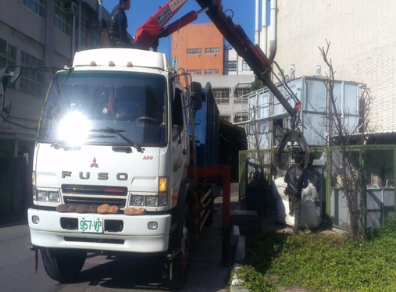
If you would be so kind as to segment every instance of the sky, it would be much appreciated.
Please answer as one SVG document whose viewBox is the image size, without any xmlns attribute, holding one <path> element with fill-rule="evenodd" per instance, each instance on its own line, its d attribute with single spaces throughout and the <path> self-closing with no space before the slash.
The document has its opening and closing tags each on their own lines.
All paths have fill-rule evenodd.
<svg viewBox="0 0 396 292">
<path fill-rule="evenodd" d="M 223 0 L 222 3 L 224 12 L 228 9 L 233 11 L 233 22 L 240 25 L 254 44 L 255 16 L 255 0 Z M 136 34 L 136 30 L 153 15 L 158 11 L 159 7 L 165 5 L 169 0 L 131 0 L 131 6 L 130 10 L 126 12 L 128 20 L 128 33 L 134 37 Z M 173 22 L 191 11 L 199 11 L 201 8 L 195 0 L 188 0 L 178 12 L 167 24 L 169 24 Z M 171 36 L 160 39 L 160 43 L 158 49 L 159 52 L 165 53 L 169 60 L 171 60 Z M 103 0 L 102 2 L 105 8 L 110 12 L 118 4 L 119 0 Z M 210 19 L 203 13 L 194 23 L 211 23 Z M 226 12 L 227 15 L 232 15 L 232 12 Z"/>
</svg>

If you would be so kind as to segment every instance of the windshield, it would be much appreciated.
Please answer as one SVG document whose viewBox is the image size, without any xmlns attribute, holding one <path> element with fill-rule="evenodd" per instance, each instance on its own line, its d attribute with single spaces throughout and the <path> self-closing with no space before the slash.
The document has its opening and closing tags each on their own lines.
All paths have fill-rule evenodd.
<svg viewBox="0 0 396 292">
<path fill-rule="evenodd" d="M 165 142 L 165 117 L 166 79 L 160 75 L 135 73 L 97 72 L 63 72 L 56 75 L 53 82 L 45 105 L 38 135 L 38 142 L 63 142 L 68 143 L 68 139 L 82 138 L 82 143 L 120 145 L 129 145 L 133 142 L 140 146 L 163 146 Z"/>
</svg>

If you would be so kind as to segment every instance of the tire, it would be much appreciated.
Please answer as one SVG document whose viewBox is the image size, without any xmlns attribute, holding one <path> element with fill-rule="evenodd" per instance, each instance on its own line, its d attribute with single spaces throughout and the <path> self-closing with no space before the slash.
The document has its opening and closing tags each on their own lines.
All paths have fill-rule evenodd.
<svg viewBox="0 0 396 292">
<path fill-rule="evenodd" d="M 212 188 L 211 200 L 210 205 L 208 207 L 209 211 L 210 209 L 210 214 L 209 214 L 205 223 L 204 226 L 207 227 L 211 226 L 213 224 L 214 216 L 214 191 Z"/>
<path fill-rule="evenodd" d="M 172 234 L 170 240 L 170 252 L 173 249 L 177 249 L 181 251 L 173 259 L 171 265 L 168 259 L 165 264 L 167 277 L 165 277 L 165 285 L 169 287 L 170 289 L 175 290 L 181 289 L 184 285 L 189 263 L 190 252 L 191 244 L 191 219 L 190 212 L 187 206 L 184 205 L 179 219 L 178 226 L 177 230 Z M 170 279 L 170 275 L 172 275 L 172 279 Z"/>
<path fill-rule="evenodd" d="M 40 249 L 41 254 L 44 267 L 49 277 L 56 281 L 63 283 L 67 283 L 72 282 L 77 280 L 81 270 L 85 262 L 87 253 L 85 251 L 77 250 L 70 250 L 48 249 Z"/>
</svg>

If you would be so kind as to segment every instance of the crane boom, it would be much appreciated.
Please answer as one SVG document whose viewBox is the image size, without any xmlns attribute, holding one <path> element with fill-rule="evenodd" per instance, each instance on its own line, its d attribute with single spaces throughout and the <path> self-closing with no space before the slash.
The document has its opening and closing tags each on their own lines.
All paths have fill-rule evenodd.
<svg viewBox="0 0 396 292">
<path fill-rule="evenodd" d="M 270 75 L 272 71 L 271 62 L 259 47 L 253 44 L 240 25 L 234 23 L 232 19 L 224 13 L 222 5 L 222 0 L 196 0 L 202 9 L 198 12 L 192 11 L 173 23 L 166 27 L 164 26 L 171 18 L 188 0 L 171 0 L 138 29 L 135 43 L 137 47 L 147 49 L 151 47 L 156 50 L 159 38 L 167 36 L 197 19 L 199 14 L 205 12 L 224 37 L 244 60 L 263 83 L 270 90 L 285 109 L 290 116 L 290 130 L 286 130 L 275 152 L 275 164 L 282 169 L 287 169 L 287 163 L 282 162 L 281 156 L 284 148 L 288 141 L 296 142 L 301 146 L 301 150 L 305 153 L 305 167 L 308 166 L 310 151 L 309 147 L 303 135 L 299 130 L 297 126 L 297 113 L 302 103 L 294 96 L 295 104 L 294 108 L 283 95 L 275 84 L 271 80 Z"/>
<path fill-rule="evenodd" d="M 180 9 L 188 0 L 169 0 L 164 6 L 160 7 L 158 11 L 151 17 L 140 27 L 138 28 L 137 33 L 135 39 L 135 44 L 138 48 L 147 49 L 154 46 L 155 50 L 158 45 L 159 34 L 161 30 L 168 22 Z M 191 18 L 191 22 L 196 20 Z"/>
</svg>

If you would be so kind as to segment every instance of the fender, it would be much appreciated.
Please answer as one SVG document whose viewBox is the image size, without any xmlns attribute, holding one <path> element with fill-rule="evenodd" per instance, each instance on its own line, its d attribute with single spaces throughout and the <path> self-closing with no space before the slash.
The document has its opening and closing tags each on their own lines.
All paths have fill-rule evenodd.
<svg viewBox="0 0 396 292">
<path fill-rule="evenodd" d="M 177 229 L 177 224 L 182 210 L 182 206 L 186 200 L 188 204 L 188 198 L 187 200 L 188 194 L 192 191 L 193 185 L 193 181 L 191 178 L 187 177 L 182 180 L 179 191 L 178 196 L 177 204 L 176 207 L 171 210 L 172 219 L 171 220 L 171 232 L 172 232 Z"/>
</svg>

